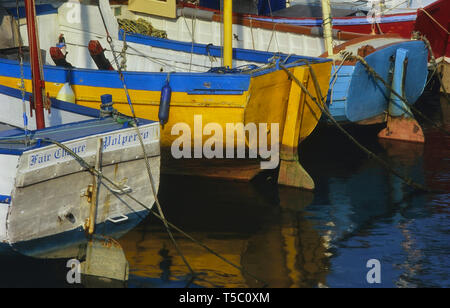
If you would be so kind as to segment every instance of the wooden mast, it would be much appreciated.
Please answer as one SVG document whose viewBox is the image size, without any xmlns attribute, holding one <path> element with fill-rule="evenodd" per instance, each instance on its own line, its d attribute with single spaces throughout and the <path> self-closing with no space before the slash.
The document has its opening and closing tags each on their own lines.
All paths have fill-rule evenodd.
<svg viewBox="0 0 450 308">
<path fill-rule="evenodd" d="M 37 25 L 36 19 L 35 2 L 34 0 L 25 0 L 25 7 L 27 24 L 27 28 L 30 52 L 30 60 L 32 76 L 33 94 L 32 98 L 35 104 L 36 124 L 38 130 L 45 128 L 44 111 L 43 112 L 44 107 L 43 100 L 45 96 L 45 82 L 43 79 L 42 67 Z"/>
<path fill-rule="evenodd" d="M 333 48 L 332 27 L 332 20 L 331 11 L 330 0 L 321 0 L 322 2 L 323 24 L 323 32 L 325 43 L 325 47 L 328 53 L 328 57 L 333 56 Z"/>
<path fill-rule="evenodd" d="M 231 69 L 232 67 L 233 54 L 232 39 L 232 0 L 224 0 L 224 16 L 223 20 L 224 34 L 224 44 L 223 48 L 224 52 L 223 59 L 223 65 Z"/>
</svg>

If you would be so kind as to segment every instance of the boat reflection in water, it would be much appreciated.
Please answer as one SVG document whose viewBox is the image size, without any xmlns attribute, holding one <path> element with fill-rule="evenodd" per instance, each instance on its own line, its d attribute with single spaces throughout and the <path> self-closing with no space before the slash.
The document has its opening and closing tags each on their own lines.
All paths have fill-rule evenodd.
<svg viewBox="0 0 450 308">
<path fill-rule="evenodd" d="M 304 208 L 313 201 L 313 194 L 309 192 L 285 187 L 276 188 L 272 183 L 244 183 L 196 180 L 187 178 L 174 177 L 166 180 L 179 189 L 178 194 L 161 191 L 161 201 L 165 206 L 168 219 L 233 263 L 243 268 L 245 273 L 226 263 L 197 245 L 181 237 L 177 237 L 181 250 L 190 264 L 197 274 L 194 284 L 206 287 L 262 287 L 265 281 L 269 287 L 297 287 L 324 284 L 327 272 L 327 260 L 324 240 L 304 216 Z M 140 228 L 131 232 L 120 241 L 130 263 L 130 283 L 134 276 L 158 278 L 164 280 L 186 277 L 189 272 L 174 248 L 163 228 L 155 229 L 153 224 L 142 224 Z M 204 192 L 199 195 L 198 190 Z M 255 276 L 261 281 L 256 281 Z"/>
<path fill-rule="evenodd" d="M 269 287 L 363 287 L 374 286 L 366 281 L 369 259 L 380 260 L 382 283 L 375 286 L 391 287 L 440 286 L 449 282 L 444 279 L 448 277 L 448 233 L 443 219 L 448 216 L 449 194 L 415 194 L 403 183 L 360 152 L 335 130 L 331 129 L 326 133 L 318 134 L 304 144 L 302 162 L 311 168 L 311 172 L 319 181 L 315 193 L 274 186 L 269 174 L 250 184 L 178 177 L 163 177 L 162 181 L 172 185 L 162 185 L 160 196 L 169 220 L 232 262 L 244 268 L 244 273 L 219 259 L 180 235 L 176 237 L 183 253 L 198 276 L 193 284 L 205 287 L 261 287 L 265 281 Z M 120 240 L 130 263 L 130 286 L 146 286 L 155 278 L 166 287 L 173 281 L 187 281 L 189 272 L 171 243 L 162 226 L 152 222 L 143 224 Z M 359 127 L 357 136 L 364 144 L 387 160 L 398 170 L 410 176 L 414 181 L 448 191 L 449 166 L 444 161 L 448 156 L 449 140 L 432 130 L 427 130 L 430 140 L 425 146 L 411 143 L 388 142 L 365 138 L 375 134 L 362 132 Z M 178 193 L 172 193 L 175 186 Z M 436 186 L 436 176 L 440 185 Z"/>
</svg>

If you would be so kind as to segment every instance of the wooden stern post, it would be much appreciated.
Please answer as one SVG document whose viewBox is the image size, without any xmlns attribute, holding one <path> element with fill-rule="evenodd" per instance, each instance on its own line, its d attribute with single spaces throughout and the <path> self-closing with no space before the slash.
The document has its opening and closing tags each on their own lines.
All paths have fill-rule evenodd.
<svg viewBox="0 0 450 308">
<path fill-rule="evenodd" d="M 298 146 L 300 139 L 300 135 L 304 113 L 303 113 L 306 97 L 306 95 L 297 83 L 292 82 L 289 98 L 284 129 L 282 135 L 280 151 L 280 167 L 278 179 L 278 184 L 288 186 L 302 188 L 308 190 L 313 190 L 315 187 L 314 181 L 302 166 L 299 161 L 298 150 Z M 307 85 L 309 80 L 309 69 L 302 67 L 294 67 L 293 75 L 305 85 Z"/>
</svg>

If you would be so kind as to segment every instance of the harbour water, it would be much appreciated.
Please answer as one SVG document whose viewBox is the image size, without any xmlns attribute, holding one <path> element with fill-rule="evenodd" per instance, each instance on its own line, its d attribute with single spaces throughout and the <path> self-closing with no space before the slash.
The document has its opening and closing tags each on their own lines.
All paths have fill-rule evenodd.
<svg viewBox="0 0 450 308">
<path fill-rule="evenodd" d="M 310 192 L 276 186 L 276 174 L 268 173 L 262 174 L 251 183 L 243 183 L 182 176 L 162 176 L 159 195 L 167 219 L 243 270 L 231 266 L 180 234 L 174 232 L 181 251 L 196 274 L 195 279 L 190 280 L 190 273 L 171 242 L 162 224 L 153 215 L 119 240 L 130 264 L 130 277 L 126 287 L 164 288 L 169 287 L 374 287 L 450 287 L 450 234 L 448 226 L 450 215 L 450 137 L 422 121 L 426 138 L 425 145 L 378 141 L 375 133 L 380 127 L 346 127 L 359 141 L 386 160 L 396 169 L 437 192 L 428 194 L 415 192 L 359 150 L 335 128 L 320 128 L 300 146 L 300 157 L 302 164 L 315 180 L 317 190 Z M 75 287 L 66 282 L 66 260 L 40 260 L 16 256 L 0 258 L 0 287 Z M 449 105 L 444 99 L 427 94 L 422 97 L 419 107 L 432 119 L 450 129 Z M 367 266 L 368 261 L 376 259 L 380 265 L 380 283 L 369 284 L 367 275 L 371 268 Z"/>
</svg>

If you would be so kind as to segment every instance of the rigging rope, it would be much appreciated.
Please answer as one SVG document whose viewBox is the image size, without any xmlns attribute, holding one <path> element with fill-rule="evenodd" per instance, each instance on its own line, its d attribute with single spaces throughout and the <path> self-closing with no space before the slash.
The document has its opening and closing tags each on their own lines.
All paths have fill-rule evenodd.
<svg viewBox="0 0 450 308">
<path fill-rule="evenodd" d="M 23 58 L 24 58 L 22 46 L 22 41 L 20 29 L 20 25 L 19 4 L 19 0 L 16 0 L 16 11 L 17 15 L 16 24 L 18 35 L 18 41 L 19 45 L 18 54 L 19 58 L 20 70 L 21 82 L 20 87 L 22 98 L 23 123 L 24 125 L 25 138 L 26 142 L 29 138 L 28 137 L 29 133 L 28 126 L 28 118 L 26 110 L 25 95 L 26 95 L 25 90 L 25 86 L 24 67 Z"/>
<path fill-rule="evenodd" d="M 421 39 L 426 45 L 430 55 L 430 60 L 431 64 L 437 72 L 438 79 L 440 84 L 441 88 L 448 103 L 450 103 L 450 99 L 448 93 L 447 93 L 445 85 L 442 79 L 441 73 L 439 71 L 439 66 L 436 61 L 431 45 L 429 41 L 425 36 L 420 34 L 420 32 L 413 32 L 413 37 Z"/>
<path fill-rule="evenodd" d="M 148 206 L 131 195 L 130 191 L 125 191 L 122 187 L 91 165 L 71 149 L 62 143 L 45 137 L 42 141 L 44 141 L 53 144 L 64 150 L 70 155 L 84 168 L 94 176 L 100 177 L 103 181 L 99 182 L 116 197 L 120 201 L 130 208 L 133 208 L 127 202 L 120 197 L 120 195 L 125 195 L 137 204 L 149 211 L 154 216 L 160 220 L 166 225 L 178 232 L 194 243 L 200 246 L 226 263 L 239 270 L 244 274 L 246 274 L 264 285 L 264 287 L 269 286 L 266 282 L 250 273 L 242 267 L 233 263 L 200 241 L 194 238 L 180 228 L 168 221 L 164 216 L 157 213 L 152 210 L 152 206 Z M 108 186 L 105 182 L 109 184 Z M 109 185 L 113 187 L 112 189 Z"/>
<path fill-rule="evenodd" d="M 450 35 L 450 32 L 441 24 L 430 14 L 423 8 L 419 8 L 420 11 L 422 11 L 434 22 L 448 35 Z"/>
<path fill-rule="evenodd" d="M 194 277 L 196 275 L 182 253 L 170 230 L 169 226 L 165 221 L 165 217 L 156 192 L 157 191 L 154 179 L 151 170 L 142 136 L 139 130 L 138 126 L 138 122 L 133 105 L 131 99 L 124 77 L 123 73 L 121 70 L 114 50 L 113 41 L 109 33 L 101 8 L 99 6 L 99 11 L 104 25 L 107 36 L 107 40 L 110 45 L 111 51 L 113 55 L 114 60 L 118 69 L 118 73 L 122 82 L 123 86 L 132 115 L 134 122 L 133 126 L 135 129 L 144 155 L 144 159 L 148 176 L 149 177 L 150 185 L 160 216 L 164 219 L 164 224 L 168 234 L 174 245 L 177 251 L 183 260 L 186 266 Z"/>
<path fill-rule="evenodd" d="M 322 95 L 318 81 L 314 71 L 307 60 L 303 60 L 309 68 L 314 83 L 315 89 L 319 102 L 317 101 L 316 97 L 312 95 L 302 82 L 298 80 L 295 75 L 286 68 L 282 63 L 280 66 L 296 84 L 298 84 L 301 88 L 319 108 L 332 122 L 338 129 L 342 132 L 359 148 L 364 152 L 371 158 L 373 158 L 383 166 L 387 170 L 402 180 L 406 184 L 416 190 L 427 192 L 435 192 L 423 185 L 415 182 L 410 178 L 406 176 L 401 174 L 394 169 L 384 160 L 361 144 L 337 122 L 331 114 L 326 104 Z"/>
<path fill-rule="evenodd" d="M 398 93 L 370 66 L 364 58 L 358 55 L 354 55 L 353 53 L 346 51 L 341 51 L 341 55 L 348 55 L 349 58 L 353 58 L 359 61 L 365 68 L 368 72 L 370 74 L 376 79 L 382 82 L 385 87 L 393 94 L 401 100 L 407 106 L 418 115 L 435 127 L 440 130 L 445 134 L 450 135 L 450 132 L 446 130 L 440 125 L 436 123 L 428 117 L 407 101 L 403 96 Z M 402 108 L 406 112 L 412 114 L 412 112 L 406 109 L 402 106 L 398 105 L 397 107 Z"/>
</svg>

